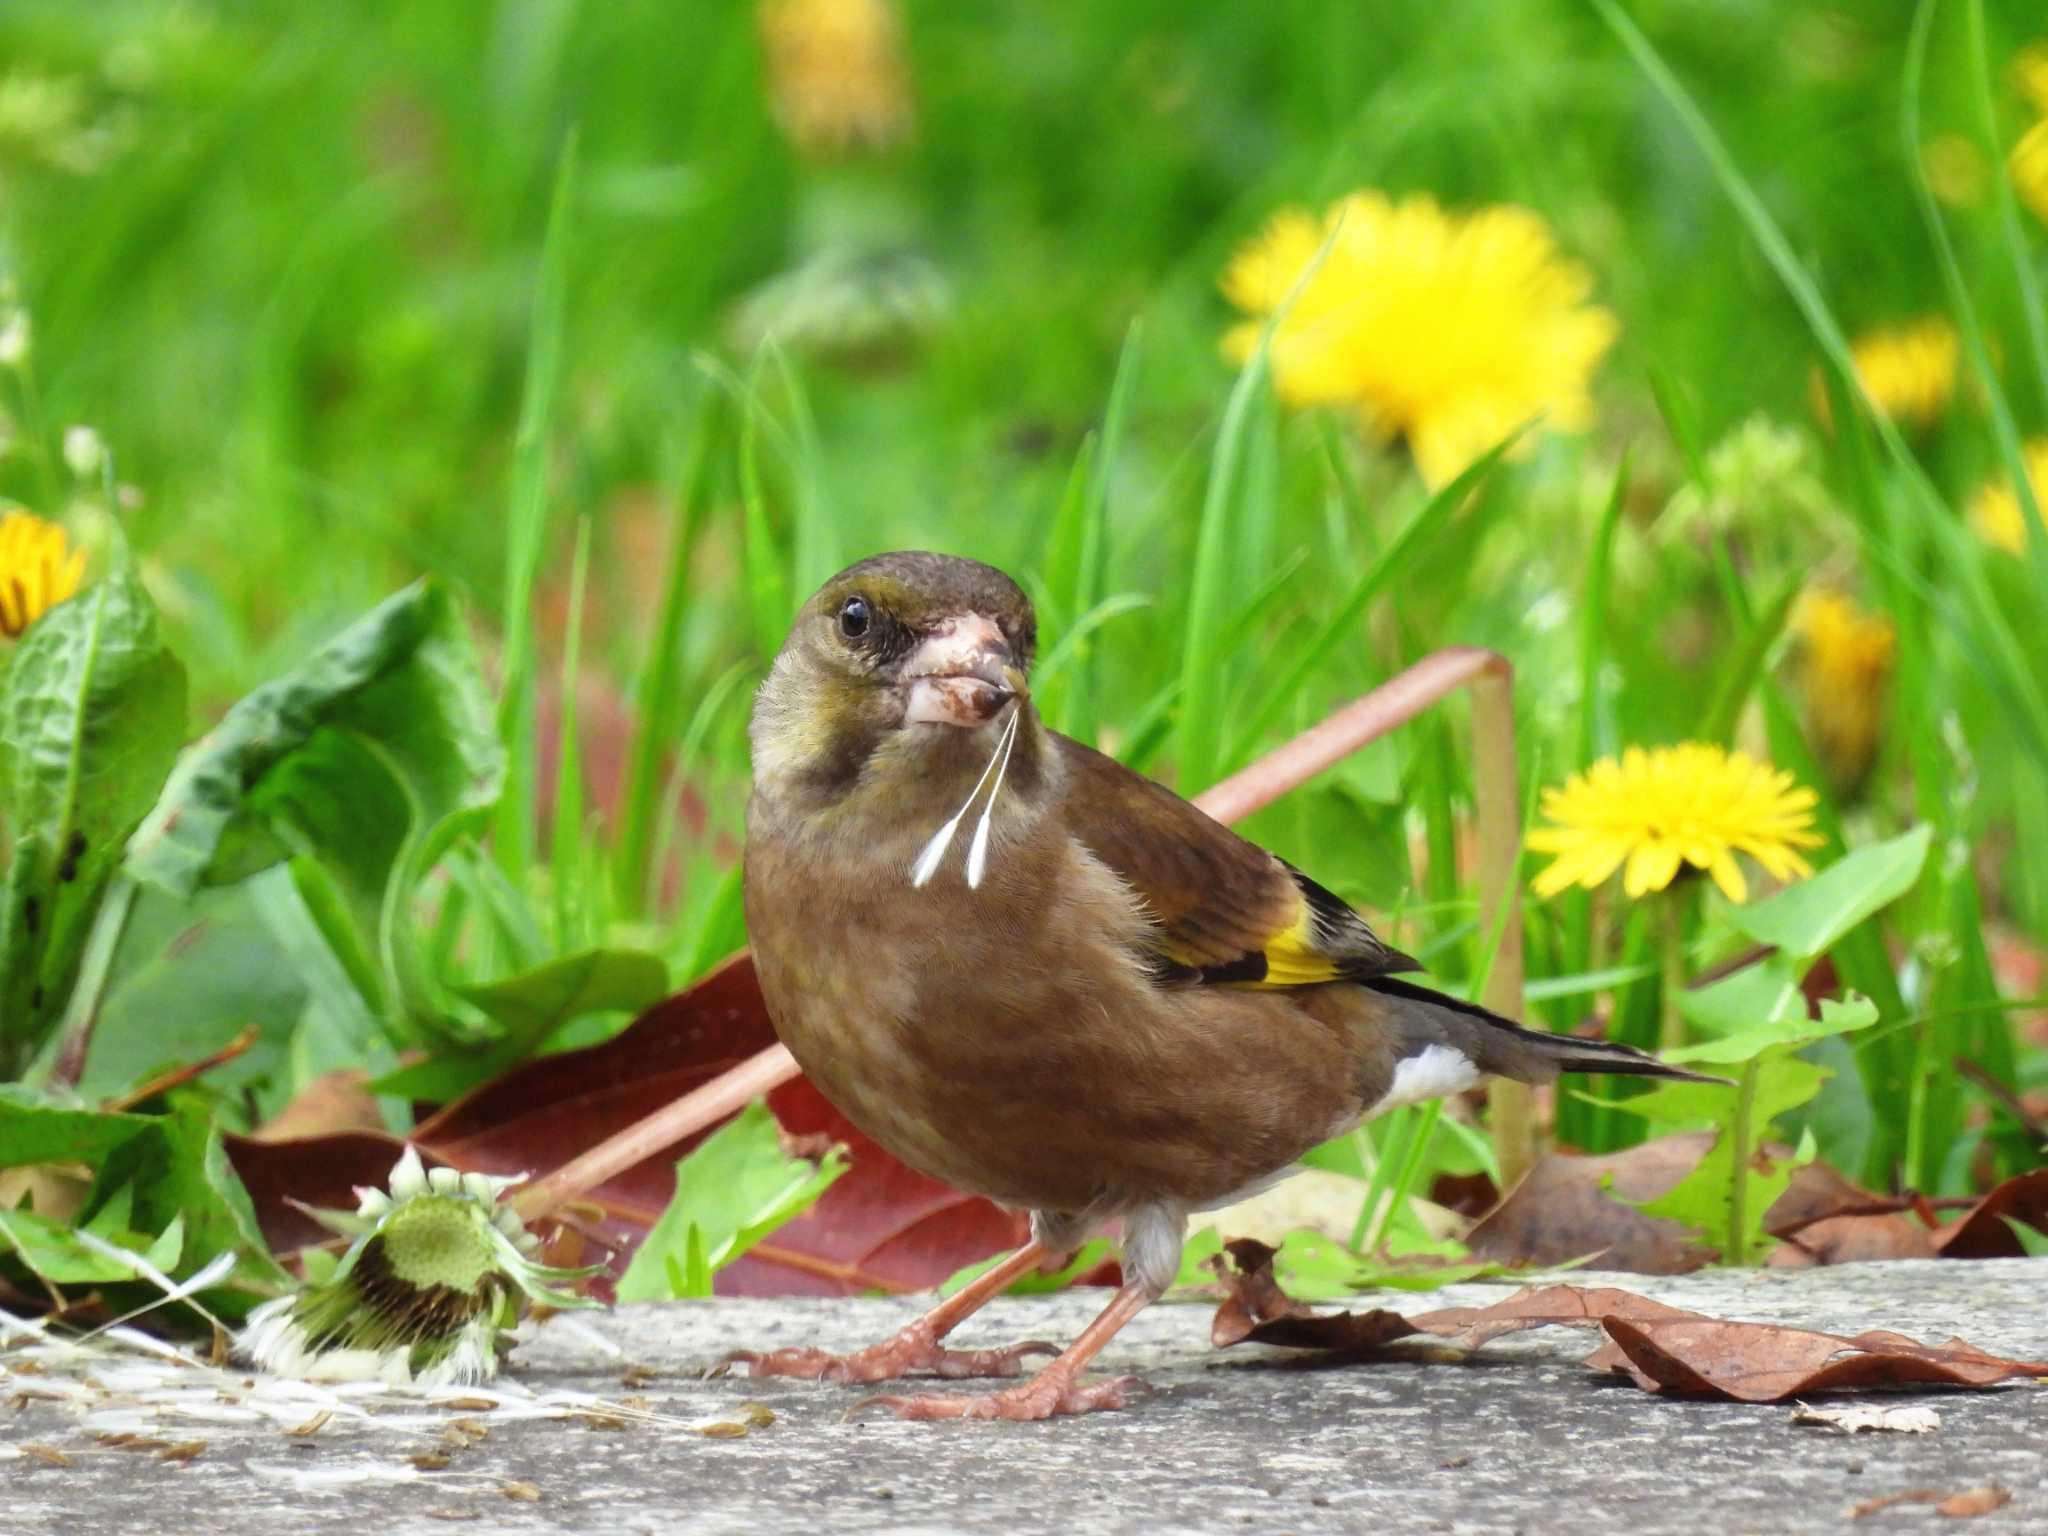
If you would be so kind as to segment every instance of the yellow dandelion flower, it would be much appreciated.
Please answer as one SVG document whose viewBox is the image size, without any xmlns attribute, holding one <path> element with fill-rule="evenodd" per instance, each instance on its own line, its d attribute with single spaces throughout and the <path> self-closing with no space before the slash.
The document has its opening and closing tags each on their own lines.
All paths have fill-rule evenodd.
<svg viewBox="0 0 2048 1536">
<path fill-rule="evenodd" d="M 2036 42 L 2022 49 L 2015 57 L 2012 69 L 2013 79 L 2021 94 L 2027 98 L 2037 114 L 2048 116 L 2048 42 Z"/>
<path fill-rule="evenodd" d="M 1838 778 L 1848 783 L 1860 778 L 1873 759 L 1884 714 L 1885 692 L 1895 656 L 1897 635 L 1889 618 L 1881 613 L 1867 613 L 1845 594 L 1824 587 L 1803 593 L 1793 613 L 1792 628 L 1800 643 L 1797 677 L 1819 753 Z"/>
<path fill-rule="evenodd" d="M 763 0 L 759 13 L 772 101 L 777 119 L 799 151 L 822 158 L 861 149 L 883 150 L 908 136 L 912 122 L 912 105 L 903 55 L 900 18 L 890 0 Z"/>
<path fill-rule="evenodd" d="M 2048 117 L 2032 126 L 2021 138 L 2011 154 L 2007 165 L 2017 194 L 2044 223 L 2048 223 Z"/>
<path fill-rule="evenodd" d="M 71 596 L 79 587 L 86 564 L 86 551 L 69 549 L 66 535 L 60 526 L 23 511 L 10 511 L 0 518 L 0 633 L 11 639 L 18 637 L 47 610 Z"/>
<path fill-rule="evenodd" d="M 1278 310 L 1335 229 L 1330 251 L 1275 330 L 1270 353 L 1276 390 L 1291 405 L 1333 404 L 1355 409 L 1374 433 L 1402 436 L 1425 482 L 1438 487 L 1533 416 L 1549 431 L 1578 431 L 1591 424 L 1591 375 L 1619 333 L 1614 315 L 1589 301 L 1593 281 L 1586 268 L 1560 254 L 1549 226 L 1533 211 L 1509 205 L 1448 214 L 1427 194 L 1393 200 L 1378 191 L 1361 191 L 1339 201 L 1320 218 L 1302 210 L 1284 210 L 1235 254 L 1221 281 L 1227 298 L 1254 319 L 1229 331 L 1224 351 L 1240 362 L 1252 353 L 1263 320 Z"/>
<path fill-rule="evenodd" d="M 1922 165 L 1930 189 L 1937 198 L 1949 206 L 1970 207 L 1981 201 L 1988 179 L 1988 169 L 1985 157 L 1974 142 L 1962 134 L 1945 132 L 1929 140 L 1922 148 Z"/>
<path fill-rule="evenodd" d="M 1961 344 L 1954 326 L 1941 317 L 1928 317 L 1901 326 L 1871 331 L 1853 343 L 1852 358 L 1858 378 L 1876 406 L 1895 422 L 1923 426 L 1934 422 L 1954 395 Z"/>
<path fill-rule="evenodd" d="M 1981 486 L 1972 498 L 1969 513 L 1972 524 L 1986 542 L 2013 555 L 2022 555 L 2026 546 L 2026 513 L 2010 480 L 1994 479 Z M 2027 477 L 2037 504 L 2048 510 L 2048 436 L 2028 441 L 2022 455 Z"/>
<path fill-rule="evenodd" d="M 1790 774 L 1711 744 L 1683 743 L 1648 751 L 1632 746 L 1619 759 L 1607 758 L 1544 793 L 1541 811 L 1550 824 L 1530 832 L 1529 849 L 1557 856 L 1534 880 L 1534 891 L 1547 898 L 1575 885 L 1592 890 L 1625 865 L 1624 888 L 1631 898 L 1667 887 L 1685 863 L 1707 872 L 1730 901 L 1745 901 L 1748 885 L 1733 855 L 1746 852 L 1780 881 L 1812 873 L 1800 850 L 1822 842 L 1811 829 L 1815 792 L 1795 784 Z"/>
</svg>

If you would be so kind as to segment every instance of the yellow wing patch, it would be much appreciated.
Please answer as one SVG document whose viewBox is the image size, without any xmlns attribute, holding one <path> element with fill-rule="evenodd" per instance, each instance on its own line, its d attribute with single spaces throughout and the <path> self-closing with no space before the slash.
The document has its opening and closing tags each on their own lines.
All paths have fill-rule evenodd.
<svg viewBox="0 0 2048 1536">
<path fill-rule="evenodd" d="M 1289 987 L 1307 985 L 1339 979 L 1342 973 L 1338 963 L 1322 950 L 1315 932 L 1314 916 L 1306 902 L 1301 902 L 1294 922 L 1265 947 L 1266 975 L 1252 985 L 1267 987 Z"/>
</svg>

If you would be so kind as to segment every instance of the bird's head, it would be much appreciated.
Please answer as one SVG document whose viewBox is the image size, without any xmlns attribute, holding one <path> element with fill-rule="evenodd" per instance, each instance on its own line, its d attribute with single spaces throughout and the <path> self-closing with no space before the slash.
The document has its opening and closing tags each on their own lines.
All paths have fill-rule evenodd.
<svg viewBox="0 0 2048 1536">
<path fill-rule="evenodd" d="M 878 769 L 900 767 L 934 793 L 970 763 L 978 771 L 1014 714 L 1029 717 L 1027 674 L 1035 641 L 1035 621 L 1029 600 L 1010 577 L 985 563 L 924 552 L 897 552 L 864 560 L 835 575 L 803 606 L 757 700 L 751 730 L 756 784 L 832 800 Z"/>
</svg>

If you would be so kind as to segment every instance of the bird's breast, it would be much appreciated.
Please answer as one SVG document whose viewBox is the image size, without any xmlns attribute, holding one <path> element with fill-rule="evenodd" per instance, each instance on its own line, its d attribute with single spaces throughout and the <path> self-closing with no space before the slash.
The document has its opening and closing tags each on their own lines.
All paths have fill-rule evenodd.
<svg viewBox="0 0 2048 1536">
<path fill-rule="evenodd" d="M 750 938 L 772 1022 L 808 1076 L 861 1130 L 909 1165 L 961 1188 L 1034 1209 L 1081 1211 L 1164 1197 L 1199 1205 L 1286 1165 L 1342 1112 L 1349 1061 L 1335 1031 L 1298 1016 L 1286 1000 L 1214 989 L 1159 988 L 1143 961 L 1149 922 L 1127 887 L 1077 843 L 1049 828 L 1016 827 L 996 841 L 980 887 L 966 884 L 960 849 L 920 888 L 909 875 L 928 828 L 856 839 L 790 834 L 758 815 L 747 844 L 746 897 Z"/>
</svg>

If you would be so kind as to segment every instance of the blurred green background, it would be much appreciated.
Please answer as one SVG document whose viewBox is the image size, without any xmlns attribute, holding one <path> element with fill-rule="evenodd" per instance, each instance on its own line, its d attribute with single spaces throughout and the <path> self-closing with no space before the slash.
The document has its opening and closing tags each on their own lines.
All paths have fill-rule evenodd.
<svg viewBox="0 0 2048 1536">
<path fill-rule="evenodd" d="M 2048 897 L 2048 767 L 2030 704 L 2048 680 L 2038 577 L 1970 533 L 1962 509 L 2011 463 L 1966 361 L 1934 417 L 1901 425 L 1909 464 L 1827 402 L 1815 333 L 1681 116 L 1586 0 L 1298 0 L 1286 5 L 903 3 L 867 86 L 885 103 L 851 143 L 824 143 L 779 116 L 765 13 L 748 4 L 541 0 L 462 5 L 13 1 L 0 10 L 0 266 L 34 320 L 31 365 L 10 387 L 1 491 L 110 549 L 107 498 L 61 454 L 68 428 L 89 424 L 111 451 L 118 517 L 192 679 L 196 727 L 413 576 L 432 572 L 463 597 L 488 659 L 529 632 L 550 680 L 563 653 L 578 529 L 590 556 L 575 688 L 595 847 L 621 862 L 556 943 L 629 938 L 666 956 L 678 983 L 734 942 L 745 702 L 789 601 L 840 562 L 889 546 L 936 546 L 1012 568 L 1040 593 L 1074 468 L 1130 360 L 1114 453 L 1083 464 L 1105 510 L 1098 615 L 1087 718 L 1107 745 L 1193 790 L 1175 691 L 1202 657 L 1212 772 L 1227 771 L 1437 645 L 1487 644 L 1516 660 L 1525 789 L 1626 745 L 1708 736 L 1752 747 L 1823 791 L 1827 853 L 1927 820 L 1938 837 L 1922 886 L 1840 969 L 1879 1000 L 1885 1030 L 1823 1100 L 1822 1151 L 1872 1180 L 1959 1191 L 2036 1158 L 2021 1108 L 2048 1085 L 2039 1027 L 1997 993 L 2038 991 Z M 1237 316 L 1217 289 L 1232 252 L 1284 206 L 1319 208 L 1360 187 L 1537 209 L 1620 322 L 1588 434 L 1549 437 L 1440 516 L 1355 627 L 1317 634 L 1427 496 L 1406 460 L 1340 414 L 1251 402 L 1252 483 L 1232 504 L 1234 552 L 1220 609 L 1195 591 L 1197 533 L 1233 369 L 1219 343 Z M 1623 8 L 1690 93 L 1845 333 L 1958 312 L 1924 208 L 1935 206 L 2019 434 L 2048 430 L 2027 310 L 2048 228 L 1998 195 L 2008 150 L 2035 119 L 2012 62 L 2048 25 L 2022 0 L 1932 6 L 1915 151 L 1904 125 L 1913 7 L 1798 0 L 1632 0 Z M 1455 708 L 1323 778 L 1255 822 L 1254 832 L 1390 922 L 1453 980 L 1481 965 L 1461 842 L 1470 740 Z M 1615 902 L 1572 897 L 1531 911 L 1532 973 L 1556 979 L 1626 969 L 1625 985 L 1559 990 L 1545 1017 L 1655 1039 L 1655 934 Z M 507 549 L 551 198 L 563 186 L 559 366 L 541 365 L 539 575 L 525 603 Z M 1833 702 L 1787 615 L 1814 576 L 1891 616 L 1901 659 Z M 1860 762 L 1822 761 L 1830 702 L 1878 723 Z M 1560 1129 L 1593 1147 L 1641 1136 L 1642 1125 L 1567 1103 Z M 1697 970 L 1741 947 L 1709 903 L 1686 932 Z M 442 958 L 475 979 L 505 957 L 448 940 Z M 1953 1078 L 1958 1053 L 1984 1064 L 2005 1098 Z M 564 689 L 542 684 L 544 757 Z M 701 815 L 670 832 L 675 783 Z"/>
</svg>

